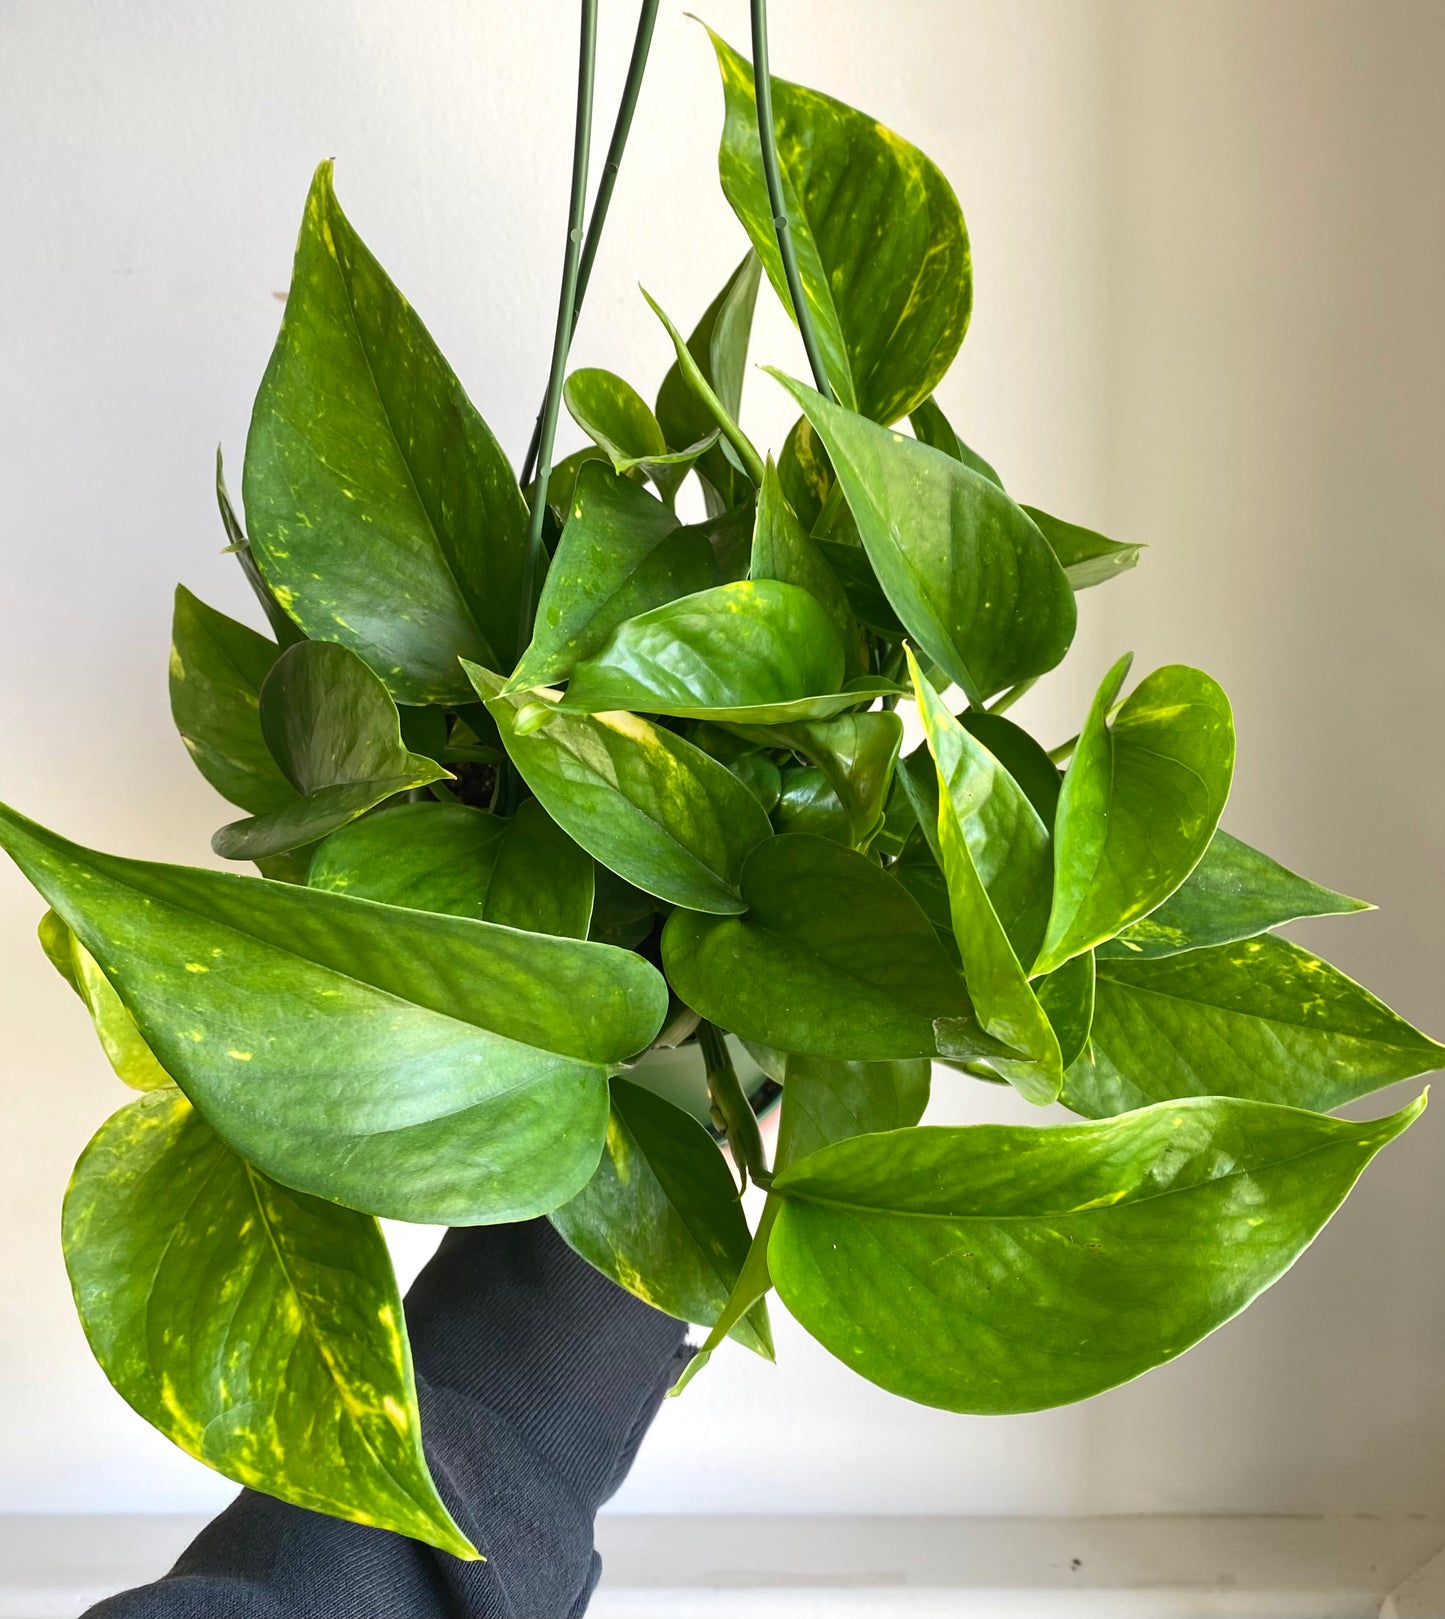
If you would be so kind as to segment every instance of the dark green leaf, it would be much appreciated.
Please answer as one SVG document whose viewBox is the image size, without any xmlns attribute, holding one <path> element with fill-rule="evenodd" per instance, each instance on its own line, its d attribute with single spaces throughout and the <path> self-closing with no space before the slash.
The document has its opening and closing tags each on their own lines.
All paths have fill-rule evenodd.
<svg viewBox="0 0 1445 1619">
<path fill-rule="evenodd" d="M 726 914 L 744 909 L 738 883 L 747 852 L 772 833 L 766 815 L 751 792 L 722 765 L 678 735 L 630 713 L 583 715 L 555 712 L 541 728 L 519 736 L 515 717 L 528 698 L 503 695 L 500 677 L 470 665 L 469 674 L 499 726 L 509 757 L 549 814 L 582 847 L 628 882 L 675 904 Z"/>
<path fill-rule="evenodd" d="M 581 939 L 587 937 L 593 902 L 594 868 L 591 858 L 556 826 L 537 800 L 529 798 L 509 819 L 461 804 L 411 803 L 388 807 L 329 836 L 312 860 L 308 879 L 311 887 L 414 909 L 469 917 L 523 930 Z"/>
<path fill-rule="evenodd" d="M 651 932 L 657 907 L 655 898 L 623 880 L 604 865 L 594 862 L 595 897 L 588 933 L 588 939 L 631 950 L 644 941 Z"/>
<path fill-rule="evenodd" d="M 1362 1124 L 1251 1102 L 1210 1098 L 1163 1105 L 1103 1123 L 1038 1129 L 999 1125 L 905 1130 L 842 1141 L 791 1167 L 774 1182 L 785 1201 L 769 1242 L 769 1268 L 785 1306 L 824 1346 L 863 1376 L 907 1398 L 952 1410 L 990 1414 L 1036 1410 L 1086 1398 L 1172 1358 L 1238 1313 L 1291 1265 L 1332 1214 L 1373 1155 L 1414 1121 L 1425 1099 L 1386 1119 Z"/>
<path fill-rule="evenodd" d="M 1028 1100 L 1044 1105 L 1057 1099 L 1062 1082 L 1060 1047 L 1053 1026 L 1032 990 L 1017 950 L 1031 954 L 1047 915 L 1049 884 L 1049 834 L 1015 782 L 986 749 L 958 724 L 923 678 L 910 652 L 908 661 L 929 750 L 935 762 L 940 793 L 939 847 L 948 889 L 952 929 L 978 1026 L 1020 1055 L 994 1061 L 994 1068 Z M 940 1049 L 945 1056 L 970 1055 L 952 1050 L 951 1025 L 943 1016 L 935 1024 Z M 965 1023 L 965 1039 L 973 1036 L 974 1022 Z"/>
<path fill-rule="evenodd" d="M 1131 660 L 1125 656 L 1109 672 L 1096 695 L 1066 774 L 1056 817 L 1054 900 L 1044 947 L 1032 970 L 1042 974 L 1109 938 L 1159 905 L 1184 881 L 1209 846 L 1229 792 L 1236 747 L 1230 705 L 1220 686 L 1201 671 L 1180 665 L 1165 666 L 1148 676 L 1108 722 Z"/>
<path fill-rule="evenodd" d="M 478 1556 L 437 1495 L 423 1454 L 416 1391 L 400 1296 L 376 1220 L 279 1185 L 232 1152 L 173 1088 L 140 1098 L 111 1117 L 82 1154 L 66 1198 L 63 1233 L 67 1267 L 87 1339 L 111 1383 L 137 1412 L 185 1451 L 240 1484 L 315 1511 L 395 1531 L 467 1559 Z"/>
<path fill-rule="evenodd" d="M 418 703 L 465 699 L 471 694 L 456 659 L 462 655 L 505 668 L 514 662 L 527 515 L 512 469 L 419 319 L 353 230 L 335 201 L 330 161 L 319 166 L 307 201 L 285 317 L 258 396 L 247 441 L 244 493 L 253 554 L 277 599 L 312 639 L 338 641 L 362 655 L 400 701 Z"/>
<path fill-rule="evenodd" d="M 571 1247 L 597 1269 L 656 1308 L 683 1320 L 710 1327 L 722 1310 L 746 1256 L 751 1239 L 733 1180 L 709 1133 L 688 1114 L 640 1086 L 614 1078 L 607 1141 L 596 1173 L 579 1195 L 552 1213 L 550 1219 Z M 772 1346 L 765 1308 L 760 1306 L 737 1324 L 732 1336 L 771 1360 Z"/>
<path fill-rule="evenodd" d="M 789 229 L 829 380 L 842 404 L 881 422 L 893 422 L 919 404 L 945 374 L 966 332 L 973 297 L 968 237 L 958 202 L 944 177 L 924 154 L 870 117 L 824 94 L 772 77 L 775 130 Z M 753 243 L 786 310 L 791 309 L 762 168 L 751 64 L 713 34 L 725 92 L 726 118 L 718 160 L 722 187 Z"/>
<path fill-rule="evenodd" d="M 1096 973 L 1094 952 L 1087 952 L 1071 959 L 1055 971 L 1036 981 L 1035 990 L 1058 1038 L 1065 1075 L 1065 1088 L 1068 1083 L 1067 1069 L 1077 1061 L 1088 1045 L 1094 1015 L 1096 992 Z"/>
<path fill-rule="evenodd" d="M 1373 908 L 1366 902 L 1353 899 L 1303 879 L 1220 828 L 1186 881 L 1160 907 L 1099 948 L 1100 960 L 1153 958 L 1247 938 L 1299 918 L 1352 913 Z"/>
<path fill-rule="evenodd" d="M 739 415 L 746 360 L 761 268 L 757 255 L 750 251 L 702 316 L 686 343 L 691 357 L 729 415 L 736 420 Z M 675 449 L 693 444 L 706 437 L 715 425 L 712 415 L 682 375 L 675 361 L 665 376 L 656 400 L 656 415 L 668 445 Z M 752 489 L 748 479 L 733 466 L 722 447 L 715 444 L 697 461 L 697 470 L 703 478 L 711 516 L 745 501 Z"/>
<path fill-rule="evenodd" d="M 837 630 L 844 649 L 846 674 L 859 675 L 868 670 L 867 645 L 841 583 L 785 499 L 775 466 L 769 458 L 759 494 L 749 573 L 752 580 L 774 579 L 803 588 L 824 607 Z"/>
<path fill-rule="evenodd" d="M 813 766 L 788 769 L 781 774 L 779 798 L 773 812 L 773 823 L 780 833 L 806 834 L 829 839 L 846 847 L 853 847 L 851 819 L 825 772 Z"/>
<path fill-rule="evenodd" d="M 1021 788 L 1046 828 L 1053 828 L 1061 784 L 1060 772 L 1041 745 L 1027 732 L 1005 716 L 967 708 L 957 717 L 965 730 L 985 746 L 1005 768 Z"/>
<path fill-rule="evenodd" d="M 513 692 L 564 681 L 579 661 L 595 653 L 621 623 L 639 613 L 708 588 L 714 580 L 714 559 L 707 535 L 697 527 L 680 528 L 669 509 L 631 481 L 611 475 L 602 462 L 580 475 L 539 602 L 532 640 L 506 687 Z"/>
<path fill-rule="evenodd" d="M 594 1170 L 605 1129 L 607 1072 L 649 1044 L 666 1014 L 666 986 L 648 963 L 624 951 L 223 873 L 138 862 L 82 849 L 8 811 L 0 811 L 0 843 L 96 958 L 161 1064 L 231 1147 L 284 1183 L 355 1208 L 421 1222 L 461 1224 L 514 1220 L 549 1211 L 577 1192 Z"/>
<path fill-rule="evenodd" d="M 1062 570 L 1034 524 L 1002 490 L 947 455 L 832 404 L 802 384 L 772 370 L 805 411 L 829 452 L 871 563 L 891 605 L 913 639 L 976 703 L 1012 684 L 1042 674 L 1060 662 L 1072 640 L 1077 616 L 1073 596 Z"/>
<path fill-rule="evenodd" d="M 867 553 L 861 546 L 820 539 L 815 542 L 821 555 L 839 581 L 851 608 L 860 622 L 888 640 L 901 640 L 905 632 L 879 582 Z"/>
<path fill-rule="evenodd" d="M 968 1017 L 971 1010 L 962 980 L 918 906 L 887 873 L 866 857 L 819 837 L 787 834 L 759 845 L 742 868 L 742 897 L 749 909 L 745 917 L 713 917 L 680 910 L 671 915 L 663 931 L 663 958 L 669 981 L 686 1004 L 741 1038 L 781 1050 L 863 1061 L 934 1056 L 934 1019 Z M 977 1031 L 977 1054 L 995 1054 L 999 1046 Z"/>
<path fill-rule="evenodd" d="M 1077 1112 L 1100 1118 L 1172 1097 L 1224 1095 L 1327 1111 L 1383 1086 L 1445 1065 L 1445 1048 L 1413 1028 L 1343 973 L 1289 942 L 1267 936 L 1196 950 L 1159 960 L 1099 960 L 1093 1032 L 1088 1052 L 1066 1076 L 1064 1101 Z"/>
<path fill-rule="evenodd" d="M 311 640 L 291 647 L 277 659 L 260 690 L 259 725 L 267 747 L 295 794 L 289 805 L 224 827 L 211 840 L 214 852 L 230 859 L 259 859 L 310 844 L 400 792 L 451 777 L 448 771 L 429 757 L 409 752 L 402 740 L 399 714 L 385 686 L 358 655 L 335 643 Z"/>
<path fill-rule="evenodd" d="M 1075 591 L 1103 583 L 1132 568 L 1137 564 L 1144 545 L 1115 542 L 1089 529 L 1060 520 L 1034 507 L 1025 505 L 1023 509 L 1035 523 L 1054 552 Z"/>
<path fill-rule="evenodd" d="M 769 1070 L 784 1087 L 775 1160 L 777 1171 L 836 1141 L 859 1135 L 910 1127 L 918 1123 L 930 1098 L 930 1065 L 926 1059 L 888 1062 L 851 1062 L 800 1054 L 771 1054 L 775 1060 Z"/>
<path fill-rule="evenodd" d="M 738 727 L 739 733 L 762 746 L 788 748 L 814 762 L 820 768 L 849 819 L 847 839 L 854 847 L 866 847 L 879 829 L 893 780 L 903 733 L 902 721 L 895 712 L 880 711 L 841 716 L 831 720 L 765 727 Z"/>
<path fill-rule="evenodd" d="M 920 441 L 950 456 L 1002 489 L 1003 481 L 992 465 L 970 448 L 957 434 L 934 398 L 930 397 L 910 413 L 909 420 L 915 436 Z"/>
<path fill-rule="evenodd" d="M 253 814 L 264 814 L 294 805 L 297 794 L 273 760 L 260 730 L 259 689 L 282 651 L 276 643 L 204 604 L 183 586 L 176 587 L 169 678 L 172 715 L 186 747 L 201 774 L 226 799 Z"/>
<path fill-rule="evenodd" d="M 90 954 L 54 909 L 46 911 L 39 926 L 39 939 L 48 959 L 73 988 L 89 1012 L 100 1043 L 117 1077 L 132 1088 L 144 1091 L 174 1084 L 144 1041 L 132 1017 Z"/>
<path fill-rule="evenodd" d="M 563 397 L 573 418 L 607 455 L 618 475 L 638 469 L 649 474 L 669 503 L 691 466 L 716 443 L 721 430 L 712 425 L 683 447 L 669 450 L 657 418 L 638 393 L 622 378 L 601 368 L 582 368 L 567 378 Z"/>
<path fill-rule="evenodd" d="M 590 713 L 629 710 L 724 722 L 767 724 L 830 717 L 897 688 L 888 682 L 871 679 L 844 684 L 845 656 L 840 637 L 826 609 L 803 588 L 771 579 L 724 584 L 653 609 L 620 625 L 596 654 L 576 665 L 561 707 L 565 712 Z"/>
<path fill-rule="evenodd" d="M 726 584 L 747 578 L 750 559 L 750 551 L 756 516 L 756 506 L 750 494 L 742 503 L 694 525 L 690 531 L 700 534 L 706 538 L 713 555 L 717 582 Z"/>
</svg>

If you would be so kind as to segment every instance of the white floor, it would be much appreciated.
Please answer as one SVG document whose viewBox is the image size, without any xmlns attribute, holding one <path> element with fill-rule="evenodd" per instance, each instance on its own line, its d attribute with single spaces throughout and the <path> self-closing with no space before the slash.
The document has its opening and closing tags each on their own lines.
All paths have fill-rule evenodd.
<svg viewBox="0 0 1445 1619">
<path fill-rule="evenodd" d="M 907 1619 L 1319 1619 L 1445 1619 L 1440 1585 L 1428 1587 L 1426 1567 L 1445 1537 L 1441 1524 L 1419 1519 L 1197 1518 L 1012 1519 L 612 1516 L 600 1520 L 598 1541 L 607 1570 L 588 1619 Z M 71 1619 L 100 1595 L 159 1574 L 203 1521 L 190 1516 L 0 1516 L 0 1619 Z"/>
</svg>

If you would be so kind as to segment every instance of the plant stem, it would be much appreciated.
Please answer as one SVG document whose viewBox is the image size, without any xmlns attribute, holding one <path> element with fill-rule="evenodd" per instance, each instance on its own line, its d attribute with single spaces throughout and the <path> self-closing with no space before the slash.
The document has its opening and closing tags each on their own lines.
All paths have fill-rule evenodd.
<svg viewBox="0 0 1445 1619">
<path fill-rule="evenodd" d="M 1072 755 L 1080 739 L 1079 735 L 1077 734 L 1071 738 L 1048 751 L 1048 756 L 1051 761 L 1057 764 L 1065 761 Z"/>
<path fill-rule="evenodd" d="M 750 0 L 755 98 L 762 164 L 779 252 L 795 316 L 817 390 L 829 401 L 834 400 L 803 288 L 787 214 L 776 144 L 769 62 L 766 0 Z"/>
<path fill-rule="evenodd" d="M 579 272 L 592 116 L 598 0 L 581 0 L 578 88 L 567 240 L 549 378 L 541 416 L 537 475 L 527 535 L 518 631 L 518 652 L 524 649 L 530 638 L 536 608 L 536 585 L 554 438 L 571 335 Z"/>
<path fill-rule="evenodd" d="M 616 182 L 638 99 L 648 58 L 660 0 L 643 0 L 625 83 L 583 246 L 571 309 L 571 331 L 575 333 Z M 519 481 L 524 489 L 535 472 L 541 436 L 542 418 L 540 412 L 536 419 Z"/>
<path fill-rule="evenodd" d="M 1004 692 L 987 707 L 986 712 L 993 714 L 1003 714 L 1035 685 L 1040 677 L 1035 676 L 1018 683 Z"/>
<path fill-rule="evenodd" d="M 705 1019 L 698 1024 L 697 1037 L 704 1059 L 710 1098 L 726 1132 L 728 1143 L 745 1184 L 749 1174 L 755 1181 L 767 1176 L 767 1167 L 756 1117 L 743 1091 L 728 1051 L 722 1031 Z"/>
</svg>

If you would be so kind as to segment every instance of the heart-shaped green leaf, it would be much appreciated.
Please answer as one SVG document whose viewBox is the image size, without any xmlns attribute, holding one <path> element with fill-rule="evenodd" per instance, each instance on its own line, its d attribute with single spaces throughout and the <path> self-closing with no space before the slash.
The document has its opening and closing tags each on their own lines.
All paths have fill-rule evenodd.
<svg viewBox="0 0 1445 1619">
<path fill-rule="evenodd" d="M 1370 904 L 1335 892 L 1295 875 L 1277 862 L 1219 829 L 1188 878 L 1161 906 L 1098 948 L 1100 960 L 1154 958 L 1251 937 L 1290 921 L 1308 917 L 1345 914 L 1371 909 Z"/>
<path fill-rule="evenodd" d="M 1171 1103 L 1100 1123 L 1048 1128 L 990 1125 L 893 1131 L 837 1143 L 790 1167 L 773 1184 L 784 1201 L 768 1246 L 771 1276 L 786 1307 L 826 1348 L 865 1377 L 906 1398 L 952 1410 L 989 1414 L 1036 1410 L 1090 1397 L 1170 1359 L 1234 1316 L 1293 1263 L 1338 1206 L 1371 1157 L 1419 1116 L 1424 1097 L 1391 1118 L 1360 1124 L 1254 1102 L 1212 1098 Z"/>
<path fill-rule="evenodd" d="M 865 848 L 879 829 L 892 783 L 903 736 L 903 723 L 895 712 L 877 711 L 791 725 L 734 727 L 737 733 L 760 746 L 790 749 L 812 761 L 822 772 L 848 818 L 848 840 L 853 847 Z"/>
<path fill-rule="evenodd" d="M 721 431 L 713 425 L 684 447 L 670 450 L 658 420 L 639 394 L 623 378 L 601 368 L 582 368 L 567 378 L 563 399 L 575 421 L 607 455 L 618 475 L 637 469 L 649 474 L 669 503 L 692 465 L 717 443 Z"/>
<path fill-rule="evenodd" d="M 785 770 L 781 773 L 779 798 L 772 815 L 774 826 L 780 833 L 809 835 L 828 839 L 847 848 L 854 848 L 852 819 L 825 772 L 813 765 Z"/>
<path fill-rule="evenodd" d="M 515 1220 L 548 1211 L 576 1193 L 594 1170 L 605 1132 L 607 1072 L 649 1044 L 666 1016 L 666 986 L 651 965 L 626 951 L 229 874 L 133 861 L 80 848 L 8 810 L 0 810 L 0 843 L 94 956 L 162 1065 L 230 1146 L 283 1183 L 370 1212 L 429 1223 L 468 1224 Z"/>
<path fill-rule="evenodd" d="M 977 704 L 1005 687 L 1041 674 L 1060 663 L 1073 637 L 1077 614 L 1070 585 L 1047 543 L 1029 518 L 1002 490 L 952 457 L 827 401 L 811 389 L 769 368 L 804 410 L 830 455 L 872 567 L 898 618 L 922 650 Z"/>
<path fill-rule="evenodd" d="M 144 1041 L 132 1017 L 90 954 L 54 909 L 46 911 L 37 930 L 43 951 L 81 999 L 91 1016 L 96 1034 L 116 1076 L 134 1089 L 147 1091 L 174 1084 Z"/>
<path fill-rule="evenodd" d="M 845 591 L 814 541 L 787 503 L 773 462 L 768 459 L 759 493 L 749 572 L 751 580 L 777 580 L 801 587 L 822 605 L 833 622 L 844 648 L 846 673 L 855 676 L 868 671 L 867 647 Z"/>
<path fill-rule="evenodd" d="M 271 756 L 260 729 L 259 690 L 282 650 L 275 642 L 206 605 L 183 586 L 176 587 L 169 674 L 171 713 L 185 746 L 202 775 L 224 798 L 255 815 L 292 807 L 297 795 Z"/>
<path fill-rule="evenodd" d="M 681 1319 L 710 1327 L 722 1311 L 748 1251 L 750 1236 L 733 1179 L 709 1133 L 687 1113 L 639 1085 L 615 1077 L 607 1140 L 597 1171 L 584 1189 L 549 1217 L 568 1244 L 596 1268 L 653 1306 Z M 765 1307 L 759 1307 L 739 1321 L 732 1335 L 761 1356 L 774 1358 Z"/>
<path fill-rule="evenodd" d="M 532 641 L 505 687 L 510 693 L 564 681 L 579 661 L 595 653 L 624 620 L 670 601 L 707 589 L 714 582 L 715 564 L 707 534 L 698 526 L 680 528 L 671 510 L 629 480 L 610 474 L 603 463 L 588 466 L 579 478 L 539 602 Z"/>
<path fill-rule="evenodd" d="M 693 362 L 726 411 L 735 420 L 739 412 L 761 264 L 756 254 L 750 251 L 697 323 L 686 345 Z M 676 449 L 706 438 L 716 425 L 712 414 L 683 376 L 676 361 L 665 375 L 656 400 L 656 415 L 668 445 Z M 710 515 L 718 515 L 747 499 L 753 486 L 731 462 L 722 445 L 713 445 L 695 464 L 702 478 Z"/>
<path fill-rule="evenodd" d="M 772 77 L 772 99 L 785 208 L 806 298 L 831 387 L 845 405 L 883 423 L 895 421 L 924 400 L 948 369 L 965 335 L 973 292 L 968 237 L 957 199 L 944 177 L 925 155 L 872 118 L 824 94 Z M 721 186 L 757 250 L 785 309 L 792 311 L 762 168 L 752 68 L 748 61 L 712 35 L 724 86 L 726 115 L 719 156 Z"/>
<path fill-rule="evenodd" d="M 963 982 L 927 919 L 907 893 L 873 861 L 823 838 L 791 833 L 760 844 L 742 868 L 742 896 L 749 913 L 742 917 L 706 916 L 678 909 L 663 929 L 663 959 L 668 978 L 680 998 L 706 1018 L 741 1037 L 780 1050 L 862 1061 L 935 1056 L 934 1019 L 968 1020 L 972 1011 Z M 972 1055 L 997 1055 L 1000 1045 L 975 1028 Z"/>
<path fill-rule="evenodd" d="M 252 553 L 276 597 L 312 639 L 340 642 L 360 654 L 402 703 L 466 700 L 471 694 L 457 660 L 462 655 L 507 668 L 515 658 L 527 514 L 512 468 L 419 319 L 356 234 L 336 203 L 330 161 L 320 165 L 308 197 L 283 324 L 255 404 L 246 450 L 244 493 Z"/>
<path fill-rule="evenodd" d="M 291 804 L 222 828 L 212 839 L 213 851 L 226 858 L 256 860 L 310 844 L 400 792 L 451 776 L 436 760 L 409 751 L 402 740 L 399 714 L 383 683 L 357 654 L 333 642 L 303 641 L 279 656 L 260 688 L 259 727 L 271 754 L 294 793 Z"/>
<path fill-rule="evenodd" d="M 1064 1101 L 1077 1112 L 1100 1118 L 1173 1097 L 1218 1094 L 1328 1111 L 1390 1083 L 1445 1066 L 1445 1047 L 1418 1031 L 1341 972 L 1290 942 L 1268 935 L 1154 960 L 1099 960 L 1094 1022 L 1088 1051 L 1066 1075 Z"/>
<path fill-rule="evenodd" d="M 1144 546 L 1113 541 L 1089 529 L 1055 518 L 1035 507 L 1026 505 L 1022 509 L 1029 515 L 1052 549 L 1075 591 L 1103 583 L 1136 566 Z"/>
<path fill-rule="evenodd" d="M 86 1337 L 111 1383 L 137 1412 L 185 1451 L 240 1484 L 302 1507 L 411 1536 L 464 1559 L 478 1556 L 437 1495 L 423 1453 L 414 1377 L 398 1289 L 376 1220 L 285 1188 L 233 1153 L 176 1090 L 150 1092 L 109 1118 L 82 1154 L 65 1200 L 63 1235 L 67 1266 Z"/>
<path fill-rule="evenodd" d="M 587 937 L 594 896 L 594 861 L 554 823 L 536 799 L 527 799 L 510 818 L 458 803 L 411 803 L 392 806 L 333 833 L 315 852 L 307 879 L 311 887 L 413 909 L 469 917 L 531 932 L 581 939 Z"/>
<path fill-rule="evenodd" d="M 620 624 L 597 653 L 576 666 L 561 706 L 564 711 L 586 713 L 629 710 L 725 722 L 768 724 L 827 718 L 897 689 L 891 682 L 867 679 L 844 684 L 844 648 L 828 611 L 803 588 L 771 579 L 728 583 L 666 604 Z"/>
<path fill-rule="evenodd" d="M 1230 789 L 1235 751 L 1232 712 L 1223 690 L 1204 672 L 1181 665 L 1165 666 L 1146 677 L 1108 723 L 1131 660 L 1125 656 L 1114 665 L 1099 688 L 1064 779 L 1055 825 L 1055 876 L 1053 906 L 1044 945 L 1032 971 L 1042 974 L 1111 937 L 1161 904 L 1188 877 L 1212 839 Z"/>
<path fill-rule="evenodd" d="M 754 795 L 727 768 L 678 735 L 628 712 L 588 715 L 554 712 L 540 728 L 519 734 L 516 715 L 531 699 L 505 693 L 502 679 L 471 664 L 467 671 L 498 725 L 510 759 L 553 819 L 584 849 L 626 881 L 673 904 L 726 914 L 745 909 L 739 890 L 740 874 L 747 852 L 772 833 L 766 816 Z"/>
<path fill-rule="evenodd" d="M 935 763 L 940 794 L 938 841 L 948 892 L 952 929 L 978 1026 L 1020 1055 L 999 1060 L 993 1065 L 1026 1099 L 1042 1105 L 1058 1099 L 1063 1073 L 1058 1039 L 1020 964 L 1019 949 L 1030 955 L 1047 917 L 1049 885 L 1049 835 L 1013 778 L 953 717 L 923 677 L 910 651 L 909 667 L 929 749 Z M 943 1055 L 953 1056 L 949 1023 L 941 1017 L 935 1027 Z"/>
</svg>

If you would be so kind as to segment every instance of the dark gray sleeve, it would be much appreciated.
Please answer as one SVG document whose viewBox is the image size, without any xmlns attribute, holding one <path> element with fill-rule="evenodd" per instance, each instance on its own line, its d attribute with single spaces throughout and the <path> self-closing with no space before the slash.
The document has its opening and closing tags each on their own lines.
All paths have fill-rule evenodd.
<svg viewBox="0 0 1445 1619">
<path fill-rule="evenodd" d="M 546 1221 L 450 1231 L 406 1298 L 428 1460 L 446 1505 L 488 1561 L 470 1564 L 386 1531 L 331 1519 L 246 1490 L 200 1534 L 163 1580 L 113 1596 L 90 1610 L 84 1619 L 570 1619 L 584 1612 L 601 1568 L 592 1544 L 594 1513 L 620 1484 L 667 1389 L 688 1359 L 684 1326 L 624 1292 L 572 1254 Z"/>
</svg>

